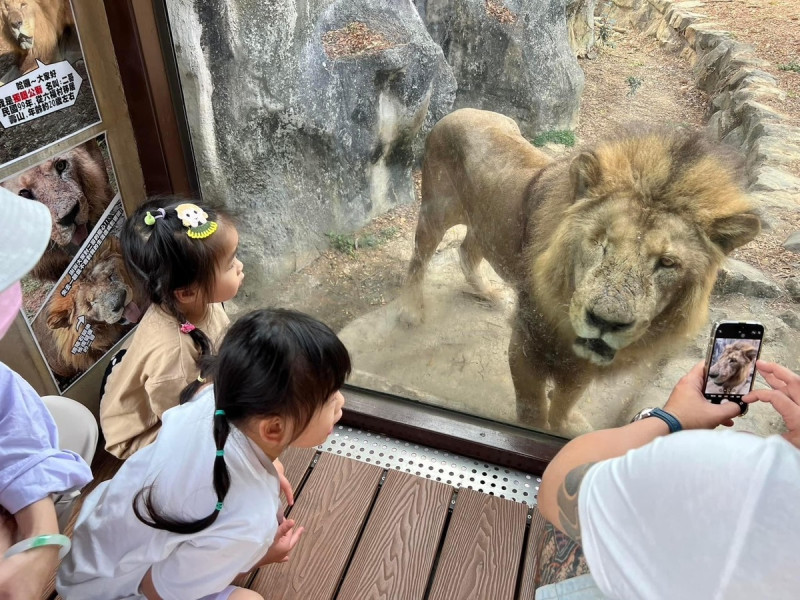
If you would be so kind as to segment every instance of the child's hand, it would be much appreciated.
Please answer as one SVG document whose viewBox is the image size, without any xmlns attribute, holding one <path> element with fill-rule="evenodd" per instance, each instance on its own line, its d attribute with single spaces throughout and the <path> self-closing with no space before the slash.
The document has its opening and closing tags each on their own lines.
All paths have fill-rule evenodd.
<svg viewBox="0 0 800 600">
<path fill-rule="evenodd" d="M 284 494 L 287 500 L 287 505 L 292 506 L 294 502 L 293 495 L 293 491 L 290 483 L 286 477 L 284 467 L 279 459 L 275 459 L 273 463 L 278 473 L 280 489 Z"/>
<path fill-rule="evenodd" d="M 259 565 L 275 563 L 288 562 L 291 550 L 295 547 L 304 531 L 303 526 L 294 530 L 295 522 L 293 519 L 285 519 L 279 526 L 273 542 Z"/>
</svg>

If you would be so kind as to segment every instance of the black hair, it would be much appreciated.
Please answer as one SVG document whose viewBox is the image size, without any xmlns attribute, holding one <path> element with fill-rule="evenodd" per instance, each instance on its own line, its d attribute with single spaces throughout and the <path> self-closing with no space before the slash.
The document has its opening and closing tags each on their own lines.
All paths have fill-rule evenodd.
<svg viewBox="0 0 800 600">
<path fill-rule="evenodd" d="M 151 302 L 158 304 L 181 324 L 188 321 L 179 308 L 175 294 L 177 290 L 195 285 L 204 297 L 210 297 L 216 282 L 216 269 L 225 249 L 222 236 L 213 234 L 201 239 L 191 238 L 176 210 L 182 204 L 195 204 L 207 213 L 209 221 L 233 224 L 235 220 L 227 210 L 204 203 L 176 197 L 165 196 L 151 198 L 137 209 L 124 223 L 120 236 L 123 257 L 130 273 L 135 275 Z M 213 353 L 212 342 L 202 330 L 196 328 L 189 333 L 198 351 L 197 364 L 203 377 L 203 358 Z M 190 384 L 180 395 L 181 404 L 189 399 L 202 384 L 198 379 Z"/>
<path fill-rule="evenodd" d="M 343 384 L 351 371 L 351 362 L 347 349 L 331 329 L 311 316 L 289 309 L 260 309 L 244 315 L 232 325 L 222 341 L 218 356 L 207 359 L 209 375 L 214 383 L 215 409 L 225 414 L 214 414 L 213 433 L 217 450 L 223 449 L 231 427 L 243 425 L 249 418 L 277 416 L 290 420 L 295 438 L 305 429 L 315 414 Z M 158 513 L 154 505 L 152 484 L 139 491 L 133 501 L 133 510 L 140 521 L 155 528 L 183 534 L 200 532 L 216 520 L 219 510 L 215 509 L 205 517 L 195 521 L 181 521 Z M 230 486 L 230 476 L 223 456 L 218 454 L 214 462 L 213 483 L 218 502 L 222 503 Z M 147 517 L 139 507 L 140 501 L 144 504 Z"/>
</svg>

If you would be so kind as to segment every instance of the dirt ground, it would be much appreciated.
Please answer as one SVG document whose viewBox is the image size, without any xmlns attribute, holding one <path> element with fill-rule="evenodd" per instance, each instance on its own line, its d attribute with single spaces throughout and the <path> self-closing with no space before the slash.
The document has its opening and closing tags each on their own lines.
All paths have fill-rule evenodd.
<svg viewBox="0 0 800 600">
<path fill-rule="evenodd" d="M 416 205 L 397 207 L 354 234 L 350 241 L 361 240 L 360 248 L 341 251 L 331 248 L 315 261 L 269 290 L 245 291 L 237 297 L 235 310 L 268 304 L 292 307 L 314 314 L 338 331 L 343 330 L 348 338 L 357 339 L 370 329 L 385 329 L 391 304 L 401 288 L 413 244 L 419 198 Z M 701 128 L 707 120 L 708 99 L 693 86 L 690 64 L 635 31 L 613 32 L 608 44 L 599 47 L 596 59 L 579 61 L 587 78 L 576 135 L 578 144 L 589 143 L 619 130 L 620 126 L 635 123 Z M 773 64 L 772 72 L 788 95 L 779 109 L 800 122 L 800 73 L 779 70 L 776 65 L 799 63 L 800 31 L 797 2 L 778 0 L 769 3 L 741 0 L 722 0 L 708 6 L 720 23 L 733 30 L 741 42 L 751 36 L 760 56 Z M 796 330 L 787 330 L 777 316 L 797 311 L 788 299 L 757 301 L 741 297 L 712 303 L 712 319 L 735 316 L 754 318 L 769 312 L 779 348 L 767 358 L 781 360 L 792 369 L 800 367 L 796 350 L 784 348 L 796 337 Z M 784 250 L 781 243 L 792 230 L 800 230 L 800 213 L 783 228 L 766 232 L 755 242 L 736 252 L 735 257 L 755 266 L 778 280 L 798 272 L 798 256 Z M 513 395 L 501 343 L 497 368 L 509 382 L 502 382 L 503 394 L 502 406 L 460 405 L 461 400 L 443 401 L 448 406 L 503 420 L 513 420 Z M 610 413 L 603 404 L 589 398 L 582 404 L 591 427 L 607 427 L 619 421 L 638 401 L 630 401 Z M 703 352 L 704 341 L 701 335 L 686 356 L 679 359 L 671 372 L 660 371 L 651 383 L 660 395 L 668 393 L 677 372 L 685 372 Z M 428 389 L 413 394 L 414 382 L 392 382 L 380 372 L 374 380 L 362 377 L 361 385 L 373 385 L 436 403 L 437 392 Z M 753 430 L 764 433 L 779 426 L 773 415 L 764 413 Z M 451 236 L 440 245 L 439 254 L 444 255 L 457 246 L 460 240 Z M 463 277 L 448 264 L 453 275 L 452 288 L 464 291 Z M 448 340 L 430 340 L 424 344 L 448 344 Z M 561 147 L 547 148 L 555 154 L 568 150 Z M 371 351 L 360 353 L 365 363 Z M 446 386 L 463 385 L 448 379 Z M 456 377 L 458 369 L 449 368 Z"/>
</svg>

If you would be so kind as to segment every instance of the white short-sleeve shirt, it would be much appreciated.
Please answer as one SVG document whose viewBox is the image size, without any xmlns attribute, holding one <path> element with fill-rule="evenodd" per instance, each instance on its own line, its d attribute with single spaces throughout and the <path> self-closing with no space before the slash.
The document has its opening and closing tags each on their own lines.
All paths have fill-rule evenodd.
<svg viewBox="0 0 800 600">
<path fill-rule="evenodd" d="M 590 571 L 599 588 L 608 598 L 624 600 L 762 600 L 800 598 L 800 451 L 778 435 L 766 438 L 739 432 L 685 431 L 658 439 L 623 456 L 596 464 L 587 473 L 580 487 L 579 508 L 583 548 Z"/>
<path fill-rule="evenodd" d="M 211 478 L 216 449 L 212 433 L 214 406 L 213 387 L 208 387 L 189 403 L 166 411 L 163 416 L 163 425 L 155 442 L 132 455 L 111 481 L 103 483 L 86 498 L 74 530 L 72 550 L 63 562 L 57 578 L 57 590 L 67 600 L 107 600 L 144 598 L 139 591 L 140 581 L 151 566 L 155 588 L 164 600 L 191 600 L 222 591 L 238 573 L 250 570 L 263 556 L 271 544 L 278 527 L 277 516 L 280 506 L 278 476 L 269 458 L 240 431 L 233 426 L 224 448 L 231 484 L 218 518 L 212 525 L 197 534 L 177 534 L 149 527 L 138 520 L 132 509 L 133 497 L 145 486 L 155 483 L 153 498 L 160 512 L 168 516 L 193 520 L 208 515 L 218 502 Z"/>
</svg>

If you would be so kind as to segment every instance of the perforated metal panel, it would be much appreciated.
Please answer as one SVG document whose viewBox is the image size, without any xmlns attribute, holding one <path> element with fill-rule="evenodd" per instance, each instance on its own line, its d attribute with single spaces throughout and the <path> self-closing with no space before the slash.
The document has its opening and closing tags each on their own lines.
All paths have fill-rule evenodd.
<svg viewBox="0 0 800 600">
<path fill-rule="evenodd" d="M 389 469 L 395 469 L 444 483 L 459 488 L 466 488 L 535 506 L 541 479 L 535 476 L 435 449 L 348 427 L 339 425 L 318 449 Z"/>
</svg>

